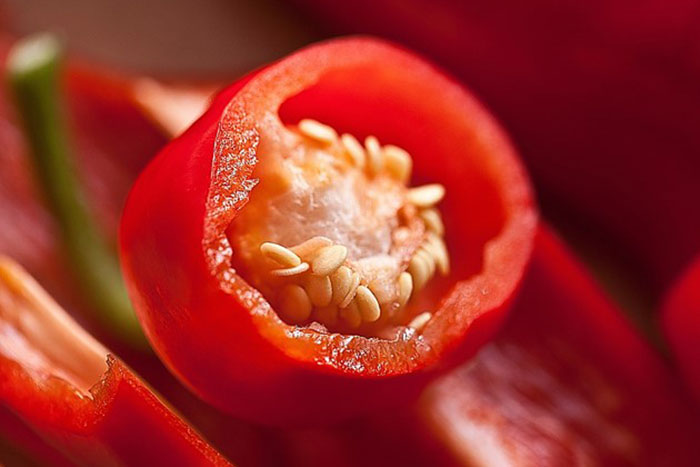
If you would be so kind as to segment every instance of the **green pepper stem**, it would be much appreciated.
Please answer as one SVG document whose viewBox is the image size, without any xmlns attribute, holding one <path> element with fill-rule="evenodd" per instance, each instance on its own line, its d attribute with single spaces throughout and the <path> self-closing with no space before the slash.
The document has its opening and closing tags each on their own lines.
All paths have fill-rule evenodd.
<svg viewBox="0 0 700 467">
<path fill-rule="evenodd" d="M 59 42 L 50 35 L 43 34 L 26 38 L 14 46 L 8 57 L 7 68 L 11 91 L 30 146 L 31 157 L 38 180 L 48 205 L 58 225 L 63 245 L 75 275 L 83 292 L 97 312 L 97 318 L 117 337 L 137 346 L 143 346 L 145 342 L 141 329 L 129 301 L 114 250 L 102 236 L 88 208 L 84 193 L 73 169 L 68 133 L 63 116 L 59 85 L 62 53 Z"/>
</svg>

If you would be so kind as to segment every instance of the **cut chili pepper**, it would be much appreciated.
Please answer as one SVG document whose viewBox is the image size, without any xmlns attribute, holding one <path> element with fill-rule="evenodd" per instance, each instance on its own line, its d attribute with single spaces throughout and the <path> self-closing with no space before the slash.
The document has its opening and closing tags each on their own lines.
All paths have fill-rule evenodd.
<svg viewBox="0 0 700 467">
<path fill-rule="evenodd" d="M 155 396 L 133 372 L 84 331 L 16 264 L 4 258 L 0 262 L 0 394 L 0 402 L 44 440 L 74 462 L 91 465 L 111 465 L 117 463 L 132 465 L 231 465 Z"/>
<path fill-rule="evenodd" d="M 370 410 L 411 398 L 436 374 L 473 354 L 499 325 L 519 283 L 529 256 L 536 217 L 527 180 L 505 135 L 475 99 L 441 72 L 405 51 L 369 38 L 330 41 L 301 51 L 250 76 L 223 92 L 208 112 L 183 135 L 167 146 L 138 179 L 128 199 L 121 226 L 122 263 L 133 302 L 151 340 L 164 361 L 202 398 L 227 411 L 266 423 L 313 423 Z M 435 237 L 443 234 L 453 266 L 448 276 L 428 281 L 437 270 L 447 271 L 444 245 Z M 444 230 L 435 212 L 424 212 L 447 192 L 439 208 L 444 218 Z M 363 262 L 374 254 L 385 267 Z M 419 190 L 407 189 L 407 184 L 429 184 Z M 410 182 L 406 179 L 412 163 L 415 172 Z M 407 287 L 405 272 L 409 272 L 413 287 Z"/>
<path fill-rule="evenodd" d="M 603 294 L 550 231 L 542 228 L 536 240 L 531 268 L 504 331 L 471 362 L 439 381 L 427 391 L 422 412 L 459 458 L 483 465 L 695 465 L 700 454 L 697 442 L 700 436 L 696 413 L 669 369 L 623 318 L 623 314 Z"/>
<path fill-rule="evenodd" d="M 676 359 L 679 368 L 688 386 L 700 403 L 700 258 L 697 258 L 687 269 L 670 290 L 663 305 L 662 315 L 664 331 Z"/>
</svg>

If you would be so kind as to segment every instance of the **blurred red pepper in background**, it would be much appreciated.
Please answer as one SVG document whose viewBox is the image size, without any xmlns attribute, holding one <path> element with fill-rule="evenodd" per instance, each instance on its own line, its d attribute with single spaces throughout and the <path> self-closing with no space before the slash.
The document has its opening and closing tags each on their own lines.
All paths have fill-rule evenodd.
<svg viewBox="0 0 700 467">
<path fill-rule="evenodd" d="M 662 309 L 662 325 L 680 370 L 695 398 L 700 404 L 700 258 L 697 258 L 681 276 L 669 292 Z"/>
<path fill-rule="evenodd" d="M 132 95 L 132 81 L 85 65 L 71 64 L 66 75 L 66 95 L 70 109 L 71 125 L 75 130 L 78 177 L 85 186 L 92 210 L 100 222 L 104 236 L 115 240 L 119 215 L 129 187 L 138 172 L 167 140 L 161 131 L 145 117 L 134 102 Z M 45 205 L 27 154 L 28 148 L 4 92 L 0 101 L 0 136 L 4 149 L 0 154 L 0 161 L 5 169 L 0 172 L 0 212 L 4 221 L 0 234 L 0 252 L 11 256 L 29 270 L 57 300 L 71 310 L 79 310 L 82 318 L 91 321 L 88 305 L 78 291 L 74 278 L 66 272 L 69 268 L 57 234 L 55 222 Z"/>
<path fill-rule="evenodd" d="M 600 290 L 571 254 L 550 231 L 544 228 L 538 234 L 530 270 L 504 331 L 471 362 L 438 382 L 427 391 L 422 409 L 434 429 L 457 454 L 478 464 L 489 465 L 695 465 L 700 455 L 700 417 L 667 366 L 632 328 L 622 313 Z"/>
<path fill-rule="evenodd" d="M 132 465 L 163 463 L 170 465 L 230 465 L 190 427 L 161 402 L 133 372 L 72 321 L 29 275 L 13 262 L 0 257 L 0 399 L 5 409 L 73 462 L 83 465 L 109 465 L 117 463 Z"/>
<path fill-rule="evenodd" d="M 547 0 L 524 2 L 509 0 L 482 1 L 366 0 L 347 2 L 293 0 L 326 31 L 336 34 L 369 33 L 399 41 L 432 58 L 464 80 L 508 128 L 529 169 L 543 203 L 545 215 L 568 224 L 576 237 L 587 237 L 598 255 L 615 257 L 627 266 L 626 273 L 638 281 L 637 294 L 651 293 L 656 299 L 700 248 L 700 216 L 696 207 L 700 194 L 700 105 L 700 60 L 700 30 L 697 25 L 700 3 L 694 0 L 605 1 Z"/>
</svg>

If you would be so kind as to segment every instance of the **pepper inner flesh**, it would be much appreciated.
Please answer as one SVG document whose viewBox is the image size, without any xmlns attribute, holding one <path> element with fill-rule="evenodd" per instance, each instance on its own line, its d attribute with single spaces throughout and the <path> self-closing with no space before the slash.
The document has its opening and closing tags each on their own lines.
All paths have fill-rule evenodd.
<svg viewBox="0 0 700 467">
<path fill-rule="evenodd" d="M 62 378 L 70 383 L 83 394 L 90 397 L 89 389 L 98 381 L 107 370 L 107 350 L 76 324 L 27 273 L 11 260 L 0 256 L 0 356 L 17 362 L 39 382 L 50 376 Z"/>
<path fill-rule="evenodd" d="M 226 231 L 234 251 L 234 267 L 266 297 L 281 318 L 289 324 L 313 325 L 323 330 L 385 337 L 400 326 L 410 326 L 419 331 L 431 317 L 430 311 L 412 309 L 409 302 L 436 273 L 446 275 L 449 270 L 449 258 L 443 238 L 444 229 L 437 205 L 446 193 L 440 184 L 409 187 L 412 159 L 406 151 L 394 145 L 383 145 L 371 135 L 362 142 L 350 134 L 339 135 L 333 128 L 314 120 L 304 119 L 295 126 L 288 126 L 278 140 L 259 147 L 260 160 L 255 170 L 258 184 L 252 191 L 248 202 Z"/>
</svg>

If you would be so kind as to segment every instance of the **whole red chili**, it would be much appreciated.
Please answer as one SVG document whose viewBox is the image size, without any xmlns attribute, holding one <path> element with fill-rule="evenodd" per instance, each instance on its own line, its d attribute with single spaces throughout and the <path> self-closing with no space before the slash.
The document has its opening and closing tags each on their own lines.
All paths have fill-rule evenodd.
<svg viewBox="0 0 700 467">
<path fill-rule="evenodd" d="M 199 121 L 162 151 L 138 179 L 127 202 L 121 225 L 121 258 L 132 300 L 150 339 L 163 360 L 202 398 L 234 414 L 269 423 L 312 423 L 367 411 L 413 397 L 432 376 L 473 354 L 497 328 L 521 278 L 529 256 L 536 218 L 528 182 L 509 142 L 487 112 L 463 88 L 429 64 L 389 44 L 360 38 L 331 41 L 304 49 L 248 77 L 223 92 Z M 406 184 L 428 184 L 415 190 Z M 445 195 L 437 209 L 432 206 Z"/>
<path fill-rule="evenodd" d="M 0 258 L 0 327 L 2 335 L 0 342 L 0 400 L 3 410 L 8 409 L 8 420 L 20 421 L 51 446 L 36 452 L 56 462 L 57 451 L 71 461 L 83 465 L 141 465 L 165 462 L 169 465 L 231 465 L 168 407 L 127 367 L 78 326 L 17 264 L 5 258 Z M 36 446 L 41 440 L 20 432 L 20 437 Z"/>
<path fill-rule="evenodd" d="M 700 258 L 697 258 L 685 271 L 670 290 L 663 305 L 662 322 L 666 336 L 675 356 L 680 370 L 686 382 L 698 401 L 700 401 L 700 344 Z"/>
</svg>

